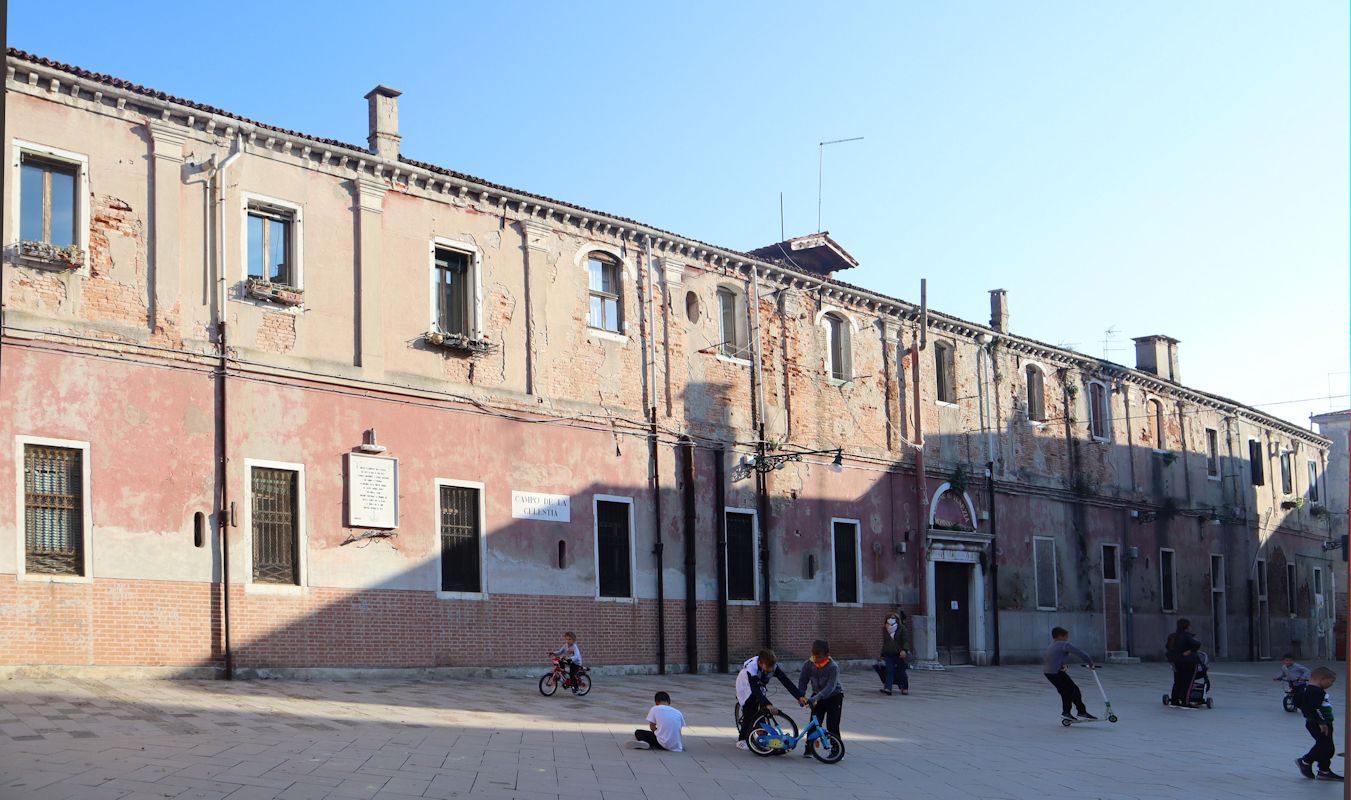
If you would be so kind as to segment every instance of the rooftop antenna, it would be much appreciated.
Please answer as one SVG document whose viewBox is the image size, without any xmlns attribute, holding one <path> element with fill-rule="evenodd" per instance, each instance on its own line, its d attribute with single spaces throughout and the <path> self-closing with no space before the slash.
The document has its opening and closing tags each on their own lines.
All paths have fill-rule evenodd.
<svg viewBox="0 0 1351 800">
<path fill-rule="evenodd" d="M 782 190 L 779 194 L 780 206 L 780 224 L 781 230 L 780 241 L 786 241 L 784 221 L 784 198 Z"/>
<path fill-rule="evenodd" d="M 823 155 L 825 146 L 834 144 L 858 141 L 863 140 L 863 136 L 858 137 L 846 138 L 820 142 L 818 148 L 818 222 L 816 232 L 822 232 L 822 220 L 821 216 L 822 202 L 823 168 Z"/>
<path fill-rule="evenodd" d="M 1104 333 L 1102 358 L 1107 359 L 1112 351 L 1121 349 L 1111 345 L 1114 336 L 1120 331 L 1113 325 L 1108 328 Z"/>
</svg>

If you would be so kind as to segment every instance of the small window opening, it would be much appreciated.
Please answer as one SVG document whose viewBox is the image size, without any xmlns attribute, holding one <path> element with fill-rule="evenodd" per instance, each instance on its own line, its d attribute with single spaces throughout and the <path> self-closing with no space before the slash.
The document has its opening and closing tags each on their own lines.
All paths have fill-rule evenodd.
<svg viewBox="0 0 1351 800">
<path fill-rule="evenodd" d="M 195 513 L 194 518 L 194 547 L 199 548 L 204 547 L 206 535 L 206 515 L 200 511 Z"/>
</svg>

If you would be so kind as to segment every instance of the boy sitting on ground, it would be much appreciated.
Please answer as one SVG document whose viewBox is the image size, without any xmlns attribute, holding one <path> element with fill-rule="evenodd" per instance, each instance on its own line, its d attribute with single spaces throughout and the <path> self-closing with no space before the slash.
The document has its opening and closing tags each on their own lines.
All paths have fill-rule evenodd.
<svg viewBox="0 0 1351 800">
<path fill-rule="evenodd" d="M 649 723 L 649 730 L 637 729 L 633 734 L 638 743 L 647 745 L 646 749 L 683 752 L 683 743 L 681 731 L 685 724 L 683 713 L 671 706 L 670 695 L 664 691 L 658 691 L 654 697 L 654 703 L 645 720 Z"/>
</svg>

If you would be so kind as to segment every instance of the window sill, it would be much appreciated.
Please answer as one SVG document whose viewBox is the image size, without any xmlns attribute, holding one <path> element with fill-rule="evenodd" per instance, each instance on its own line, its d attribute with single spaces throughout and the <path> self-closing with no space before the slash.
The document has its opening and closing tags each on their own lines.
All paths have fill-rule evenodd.
<svg viewBox="0 0 1351 800">
<path fill-rule="evenodd" d="M 934 400 L 936 405 L 941 408 L 960 408 L 960 404 L 947 401 L 939 400 Z"/>
<path fill-rule="evenodd" d="M 621 332 L 617 332 L 606 329 L 601 329 L 587 326 L 587 337 L 623 344 L 627 344 L 629 340 L 628 336 Z"/>
<path fill-rule="evenodd" d="M 89 584 L 93 582 L 92 576 L 61 575 L 55 574 L 33 573 L 24 573 L 19 575 L 19 580 L 28 582 L 39 583 L 59 583 L 82 584 Z"/>
<path fill-rule="evenodd" d="M 861 602 L 837 602 L 832 602 L 832 606 L 840 608 L 862 608 L 864 604 Z"/>
<path fill-rule="evenodd" d="M 297 596 L 303 594 L 306 587 L 299 585 L 269 584 L 249 582 L 245 584 L 245 594 L 280 596 Z"/>
<path fill-rule="evenodd" d="M 761 605 L 760 600 L 749 600 L 743 599 L 737 600 L 733 599 L 729 599 L 725 602 L 730 606 L 752 607 Z"/>
<path fill-rule="evenodd" d="M 752 362 L 748 359 L 734 356 L 728 356 L 719 352 L 716 357 L 719 361 L 745 367 L 750 367 Z"/>
<path fill-rule="evenodd" d="M 446 591 L 436 591 L 436 600 L 459 601 L 475 601 L 479 602 L 489 600 L 489 595 L 485 592 L 468 592 Z"/>
<path fill-rule="evenodd" d="M 1092 441 L 1102 444 L 1110 444 L 1112 440 L 1108 437 L 1098 436 L 1095 435 L 1090 437 Z"/>
<path fill-rule="evenodd" d="M 1059 608 L 1055 607 L 1050 607 L 1038 606 L 1036 610 L 1039 612 L 1057 612 Z"/>
<path fill-rule="evenodd" d="M 633 597 L 615 597 L 597 596 L 595 601 L 603 603 L 609 603 L 625 605 L 636 605 L 638 601 Z"/>
<path fill-rule="evenodd" d="M 1043 427 L 1047 424 L 1047 420 L 1038 420 L 1029 418 L 1027 421 L 1030 426 L 1035 429 L 1038 429 Z"/>
<path fill-rule="evenodd" d="M 843 380 L 832 377 L 828 377 L 827 380 L 828 385 L 837 388 L 847 386 L 852 384 L 853 380 Z"/>
<path fill-rule="evenodd" d="M 1207 474 L 1207 480 L 1219 483 L 1221 480 L 1221 476 L 1217 475 L 1213 475 Z"/>
</svg>

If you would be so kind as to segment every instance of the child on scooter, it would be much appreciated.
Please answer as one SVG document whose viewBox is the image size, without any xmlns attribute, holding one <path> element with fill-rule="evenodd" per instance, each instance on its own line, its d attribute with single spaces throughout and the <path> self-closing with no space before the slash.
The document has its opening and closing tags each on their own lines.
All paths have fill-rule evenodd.
<svg viewBox="0 0 1351 800">
<path fill-rule="evenodd" d="M 1062 705 L 1062 718 L 1073 721 L 1079 721 L 1071 712 L 1072 706 L 1077 708 L 1080 718 L 1089 720 L 1098 719 L 1088 712 L 1083 700 L 1081 690 L 1068 674 L 1068 663 L 1071 655 L 1076 655 L 1091 667 L 1095 666 L 1092 657 L 1086 652 L 1070 643 L 1068 629 L 1056 627 L 1051 630 L 1053 641 L 1046 651 L 1044 659 L 1043 670 L 1046 678 L 1056 689 L 1060 696 Z"/>
</svg>

